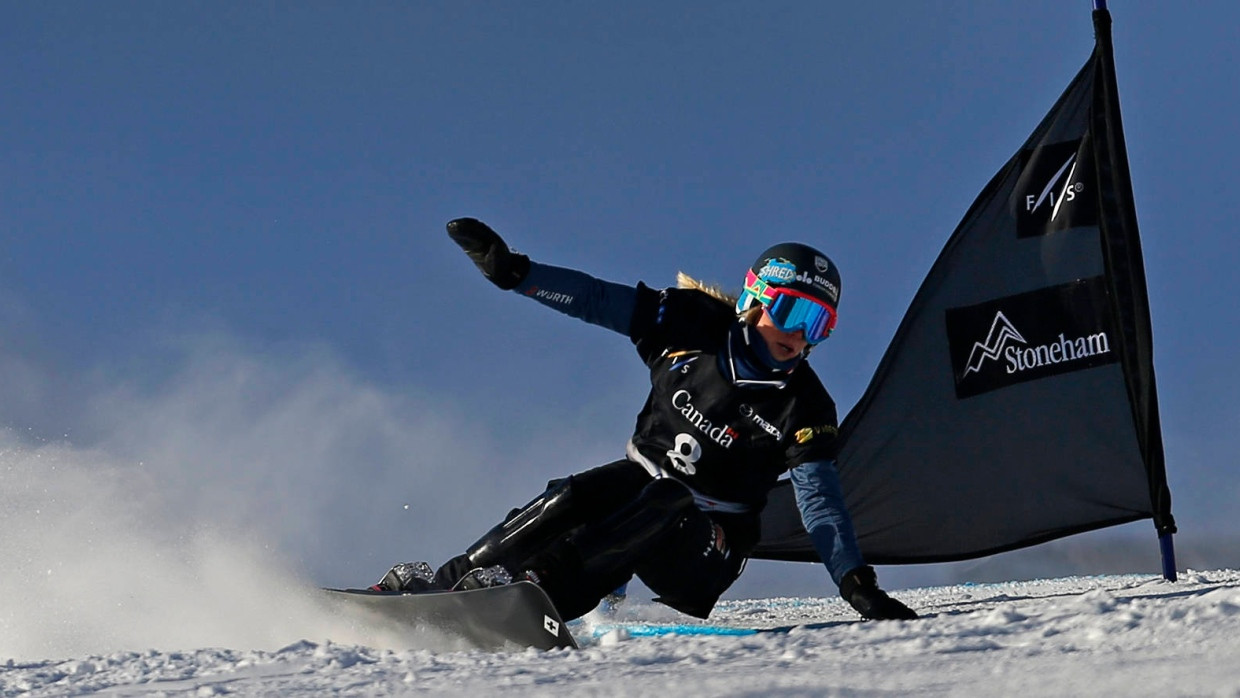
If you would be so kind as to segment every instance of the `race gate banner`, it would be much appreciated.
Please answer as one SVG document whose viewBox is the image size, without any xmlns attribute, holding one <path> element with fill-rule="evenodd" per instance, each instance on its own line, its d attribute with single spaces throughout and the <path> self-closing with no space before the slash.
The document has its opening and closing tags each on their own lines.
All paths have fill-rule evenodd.
<svg viewBox="0 0 1240 698">
<path fill-rule="evenodd" d="M 881 564 L 952 561 L 988 555 L 1094 529 L 1151 517 L 1168 544 L 1173 531 L 1154 381 L 1148 298 L 1116 88 L 1107 10 L 1094 10 L 1096 45 L 1092 55 L 1024 144 L 981 191 L 922 283 L 864 395 L 843 421 L 837 463 L 847 505 L 866 561 Z M 788 481 L 771 492 L 756 558 L 817 561 L 818 557 L 801 523 Z"/>
</svg>

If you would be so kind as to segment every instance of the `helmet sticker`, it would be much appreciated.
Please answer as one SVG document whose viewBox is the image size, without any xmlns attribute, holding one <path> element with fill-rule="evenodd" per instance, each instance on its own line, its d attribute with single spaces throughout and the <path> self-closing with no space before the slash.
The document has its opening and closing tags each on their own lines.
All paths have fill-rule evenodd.
<svg viewBox="0 0 1240 698">
<path fill-rule="evenodd" d="M 787 283 L 795 279 L 797 275 L 797 271 L 795 265 L 787 260 L 773 258 L 766 261 L 766 263 L 757 273 L 758 278 L 768 282 Z"/>
</svg>

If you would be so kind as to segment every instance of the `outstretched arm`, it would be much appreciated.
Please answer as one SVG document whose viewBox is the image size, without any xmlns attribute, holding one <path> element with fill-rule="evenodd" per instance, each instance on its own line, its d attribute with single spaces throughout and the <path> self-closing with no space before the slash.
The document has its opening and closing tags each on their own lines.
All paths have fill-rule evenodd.
<svg viewBox="0 0 1240 698">
<path fill-rule="evenodd" d="M 826 566 L 833 581 L 838 585 L 849 571 L 866 564 L 857 544 L 851 519 L 847 511 L 834 462 L 828 460 L 804 462 L 790 471 L 796 503 L 801 514 L 803 524 L 815 549 Z"/>
<path fill-rule="evenodd" d="M 638 288 L 601 280 L 583 272 L 531 262 L 528 275 L 514 290 L 537 301 L 546 306 L 576 318 L 628 335 L 637 301 Z"/>
<path fill-rule="evenodd" d="M 526 256 L 511 251 L 501 237 L 486 224 L 471 218 L 460 218 L 447 223 L 448 234 L 466 253 L 484 275 L 501 289 L 513 290 L 567 315 L 628 335 L 637 303 L 638 288 L 605 281 L 579 271 L 531 262 Z"/>
<path fill-rule="evenodd" d="M 817 552 L 825 564 L 833 580 L 839 587 L 841 596 L 865 618 L 907 620 L 918 618 L 916 613 L 878 587 L 876 574 L 871 566 L 866 565 L 858 547 L 851 519 L 847 511 L 834 462 L 829 459 L 802 463 L 790 471 L 795 497 L 805 527 Z"/>
</svg>

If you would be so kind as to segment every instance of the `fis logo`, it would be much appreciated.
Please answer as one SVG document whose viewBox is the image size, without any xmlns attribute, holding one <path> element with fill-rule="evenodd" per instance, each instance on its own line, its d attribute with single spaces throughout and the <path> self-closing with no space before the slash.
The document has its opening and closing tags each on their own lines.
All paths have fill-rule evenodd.
<svg viewBox="0 0 1240 698">
<path fill-rule="evenodd" d="M 949 309 L 946 313 L 949 349 L 951 355 L 957 398 L 966 398 L 1025 382 L 1117 362 L 1118 354 L 1113 345 L 1114 334 L 1104 277 L 1093 277 L 1003 298 L 972 306 Z"/>
<path fill-rule="evenodd" d="M 683 374 L 688 374 L 691 364 L 698 359 L 701 352 L 700 350 L 685 350 L 674 352 L 665 352 L 665 356 L 673 362 L 667 371 L 672 372 L 680 371 Z"/>
<path fill-rule="evenodd" d="M 1088 137 L 1071 141 L 1046 145 L 1022 153 L 1021 172 L 1012 195 L 1011 208 L 1017 223 L 1017 237 L 1034 237 L 1078 227 L 1096 226 L 1098 221 L 1096 200 L 1090 185 L 1093 181 L 1092 150 Z"/>
<path fill-rule="evenodd" d="M 1025 213 L 1030 214 L 1036 213 L 1045 205 L 1051 206 L 1050 217 L 1051 221 L 1055 221 L 1063 204 L 1074 200 L 1077 194 L 1084 191 L 1084 183 L 1074 180 L 1073 176 L 1076 170 L 1076 155 L 1074 152 L 1055 173 L 1041 192 L 1036 195 L 1028 192 L 1025 196 Z"/>
</svg>

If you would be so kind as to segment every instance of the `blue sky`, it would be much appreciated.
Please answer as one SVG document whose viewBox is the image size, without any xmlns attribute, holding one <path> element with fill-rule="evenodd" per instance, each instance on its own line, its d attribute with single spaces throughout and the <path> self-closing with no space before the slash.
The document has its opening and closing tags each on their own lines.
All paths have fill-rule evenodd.
<svg viewBox="0 0 1240 698">
<path fill-rule="evenodd" d="M 66 442 L 84 468 L 99 451 L 180 484 L 179 510 L 256 523 L 325 584 L 361 568 L 368 579 L 397 558 L 449 555 L 548 479 L 618 457 L 645 393 L 644 370 L 624 338 L 558 315 L 487 285 L 445 237 L 443 222 L 466 214 L 486 220 L 531 257 L 619 281 L 671 285 L 678 270 L 735 287 L 755 254 L 775 241 L 798 239 L 824 248 L 844 271 L 840 325 L 812 362 L 845 413 L 859 397 L 922 278 L 974 196 L 1023 141 L 1088 56 L 1094 42 L 1087 0 L 1040 3 L 446 2 L 0 3 L 0 382 L 0 424 L 33 443 Z M 1236 461 L 1240 373 L 1233 368 L 1237 334 L 1225 310 L 1240 293 L 1232 180 L 1240 149 L 1235 133 L 1238 6 L 1228 2 L 1163 3 L 1111 2 L 1119 84 L 1151 294 L 1156 362 L 1175 514 L 1187 530 L 1228 531 L 1240 500 Z"/>
</svg>

